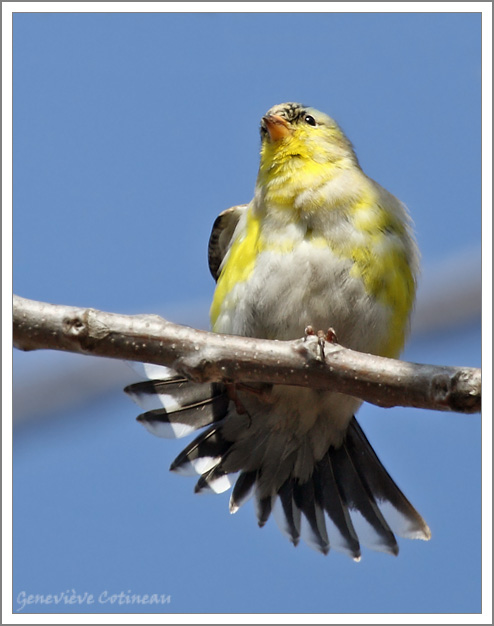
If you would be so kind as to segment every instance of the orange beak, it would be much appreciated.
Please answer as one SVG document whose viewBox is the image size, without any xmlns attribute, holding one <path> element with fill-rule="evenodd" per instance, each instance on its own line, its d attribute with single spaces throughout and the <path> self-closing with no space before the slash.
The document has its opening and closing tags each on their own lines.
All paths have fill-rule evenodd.
<svg viewBox="0 0 494 626">
<path fill-rule="evenodd" d="M 276 115 L 269 115 L 262 118 L 262 126 L 268 131 L 269 137 L 271 141 L 278 141 L 286 137 L 291 134 L 291 130 L 288 123 L 285 119 L 280 116 Z"/>
</svg>

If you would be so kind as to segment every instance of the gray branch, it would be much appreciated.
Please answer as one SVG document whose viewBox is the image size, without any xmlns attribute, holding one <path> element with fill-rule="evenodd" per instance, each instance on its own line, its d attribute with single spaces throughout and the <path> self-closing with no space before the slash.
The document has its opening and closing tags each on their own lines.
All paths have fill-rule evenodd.
<svg viewBox="0 0 494 626">
<path fill-rule="evenodd" d="M 51 349 L 169 366 L 196 382 L 279 383 L 336 391 L 357 397 L 382 407 L 403 406 L 469 413 L 481 411 L 481 371 L 476 368 L 436 366 L 405 362 L 352 351 L 335 343 L 321 342 L 317 335 L 291 341 L 273 341 L 212 333 L 174 324 L 156 315 L 139 315 L 129 316 L 63 305 L 54 305 L 13 296 L 14 346 L 21 350 Z"/>
</svg>

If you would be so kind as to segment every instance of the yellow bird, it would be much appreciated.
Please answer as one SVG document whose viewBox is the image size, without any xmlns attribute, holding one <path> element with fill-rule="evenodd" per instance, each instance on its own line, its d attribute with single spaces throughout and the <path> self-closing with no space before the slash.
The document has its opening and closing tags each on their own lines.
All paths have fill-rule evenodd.
<svg viewBox="0 0 494 626">
<path fill-rule="evenodd" d="M 316 330 L 335 329 L 339 343 L 354 350 L 396 358 L 404 344 L 415 296 L 418 255 L 405 205 L 363 173 L 350 142 L 332 117 L 297 103 L 285 103 L 272 107 L 261 120 L 261 159 L 254 197 L 249 204 L 232 207 L 218 216 L 209 241 L 209 266 L 217 284 L 211 308 L 212 328 L 214 332 L 278 340 L 300 339 L 309 324 Z M 206 428 L 177 458 L 170 467 L 174 472 L 200 474 L 195 491 L 223 492 L 234 483 L 229 509 L 233 514 L 253 494 L 259 525 L 264 525 L 272 512 L 283 532 L 296 546 L 301 536 L 312 547 L 326 554 L 332 547 L 360 560 L 360 544 L 393 554 L 399 553 L 394 533 L 407 538 L 430 539 L 430 529 L 380 463 L 354 416 L 362 401 L 339 393 L 285 385 L 239 386 L 233 391 L 220 384 L 192 384 L 168 368 L 149 368 L 151 380 L 129 386 L 126 391 L 147 410 L 138 418 L 154 435 L 180 438 L 200 428 Z"/>
</svg>

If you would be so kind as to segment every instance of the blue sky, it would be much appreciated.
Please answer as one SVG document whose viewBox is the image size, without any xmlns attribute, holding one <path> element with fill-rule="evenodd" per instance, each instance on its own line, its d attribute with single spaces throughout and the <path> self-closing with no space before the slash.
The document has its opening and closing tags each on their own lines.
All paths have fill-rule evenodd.
<svg viewBox="0 0 494 626">
<path fill-rule="evenodd" d="M 424 282 L 433 267 L 458 255 L 478 255 L 481 233 L 481 15 L 472 13 L 169 14 L 21 13 L 14 15 L 13 74 L 13 290 L 23 297 L 125 313 L 156 312 L 186 322 L 193 316 L 205 320 L 214 286 L 207 267 L 207 240 L 218 211 L 251 198 L 257 173 L 260 117 L 274 104 L 288 100 L 305 102 L 335 117 L 353 142 L 363 170 L 409 205 L 421 251 Z M 18 593 L 121 592 L 170 594 L 172 602 L 159 608 L 162 612 L 419 613 L 480 611 L 480 418 L 403 409 L 384 410 L 364 405 L 359 419 L 385 466 L 432 527 L 430 543 L 401 541 L 398 559 L 366 551 L 359 565 L 336 553 L 325 558 L 302 545 L 295 550 L 280 534 L 273 521 L 259 531 L 250 503 L 234 516 L 228 514 L 226 493 L 216 498 L 193 496 L 193 481 L 168 474 L 167 467 L 184 444 L 151 438 L 134 419 L 138 411 L 118 389 L 93 402 L 23 423 L 14 432 L 14 611 Z M 456 331 L 413 336 L 403 358 L 420 362 L 480 366 L 480 322 L 476 318 Z M 16 378 L 51 368 L 58 355 L 15 354 Z M 77 605 L 76 612 L 127 611 L 129 607 Z M 36 605 L 21 612 L 50 612 L 54 608 Z"/>
</svg>

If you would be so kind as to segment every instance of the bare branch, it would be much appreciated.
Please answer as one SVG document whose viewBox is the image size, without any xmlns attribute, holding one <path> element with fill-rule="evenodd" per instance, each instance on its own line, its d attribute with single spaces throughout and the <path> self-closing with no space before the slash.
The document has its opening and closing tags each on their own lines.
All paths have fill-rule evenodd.
<svg viewBox="0 0 494 626">
<path fill-rule="evenodd" d="M 211 333 L 174 324 L 154 315 L 127 316 L 89 309 L 43 303 L 14 296 L 13 312 L 14 326 L 14 346 L 21 350 L 52 349 L 169 366 L 196 382 L 258 382 L 286 384 L 333 390 L 358 397 L 368 402 L 384 407 L 403 406 L 469 413 L 480 412 L 481 396 L 481 371 L 476 368 L 435 366 L 410 363 L 352 351 L 334 343 L 325 343 L 323 355 L 317 336 L 291 341 L 272 341 Z"/>
</svg>

